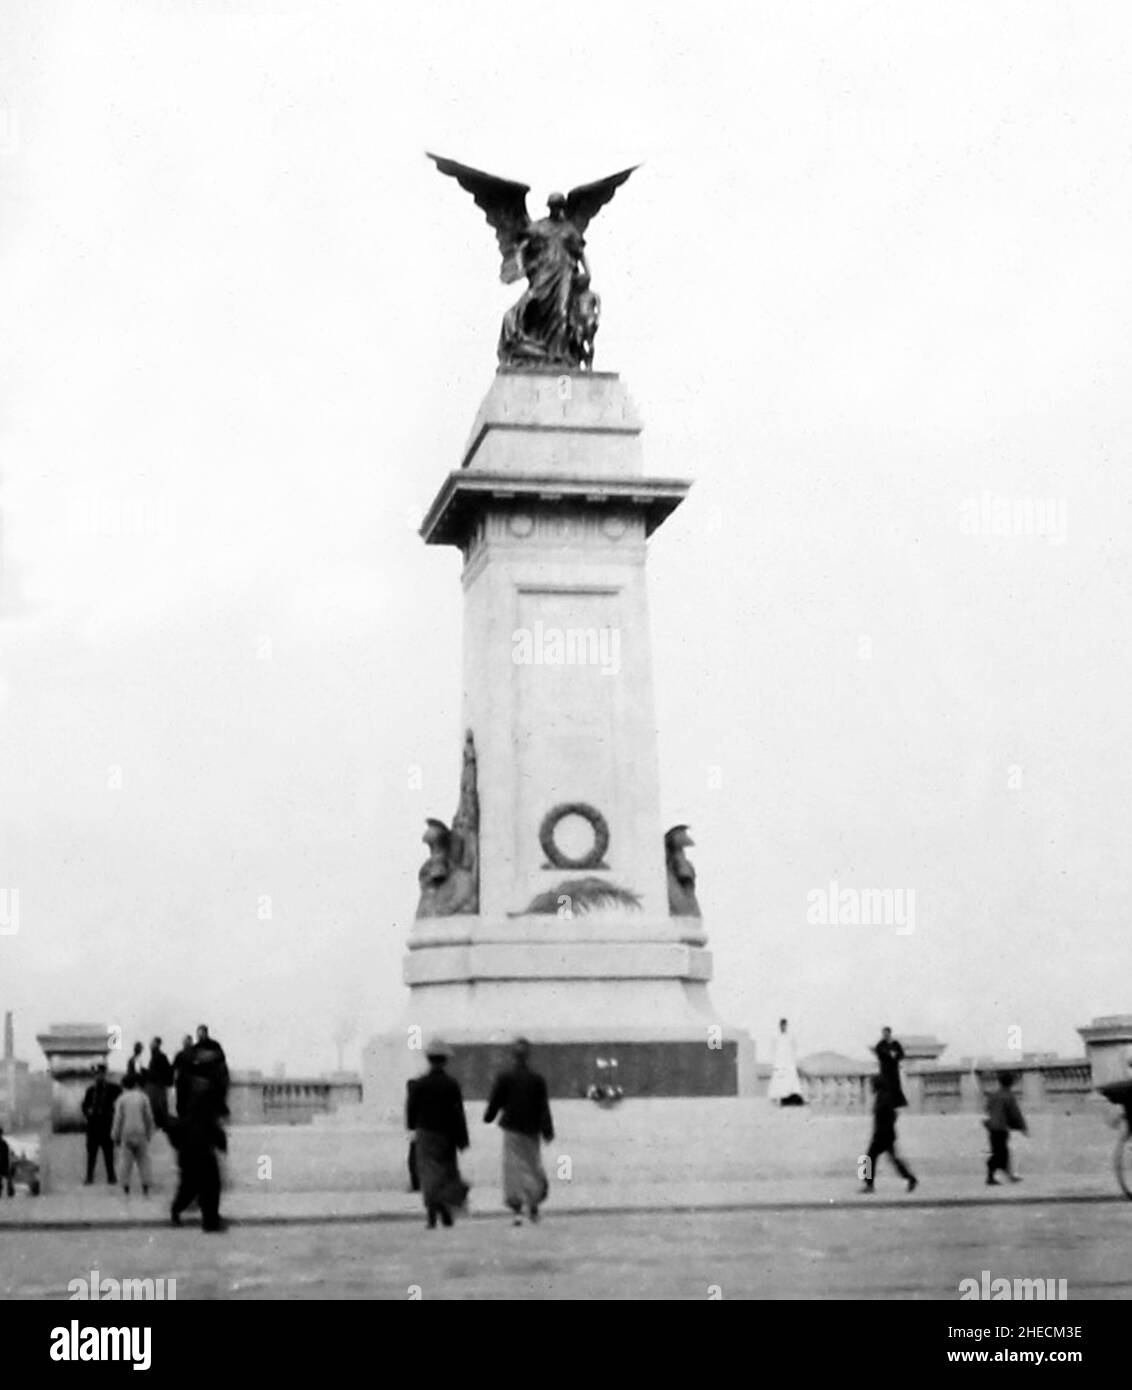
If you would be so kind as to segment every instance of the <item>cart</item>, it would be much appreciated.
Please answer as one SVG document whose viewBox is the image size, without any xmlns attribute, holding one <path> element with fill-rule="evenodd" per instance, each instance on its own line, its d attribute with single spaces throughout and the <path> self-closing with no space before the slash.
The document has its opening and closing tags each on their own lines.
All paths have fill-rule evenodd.
<svg viewBox="0 0 1132 1390">
<path fill-rule="evenodd" d="M 7 1180 L 7 1196 L 14 1196 L 16 1186 L 24 1187 L 31 1196 L 38 1196 L 41 1191 L 41 1173 L 39 1159 L 39 1147 L 37 1138 L 26 1139 L 8 1138 L 8 1144 L 10 1153 L 9 1172 Z"/>
</svg>

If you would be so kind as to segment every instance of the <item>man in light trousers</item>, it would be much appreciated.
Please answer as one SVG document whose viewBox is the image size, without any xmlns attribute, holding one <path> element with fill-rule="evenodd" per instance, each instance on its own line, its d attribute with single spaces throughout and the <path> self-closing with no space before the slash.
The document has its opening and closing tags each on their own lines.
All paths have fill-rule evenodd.
<svg viewBox="0 0 1132 1390">
<path fill-rule="evenodd" d="M 141 1178 L 143 1195 L 148 1195 L 152 1179 L 149 1151 L 149 1144 L 155 1129 L 155 1122 L 149 1099 L 134 1076 L 127 1074 L 123 1083 L 125 1088 L 115 1103 L 111 1134 L 112 1142 L 120 1148 L 120 1176 L 124 1193 L 129 1194 L 132 1171 L 136 1164 Z"/>
</svg>

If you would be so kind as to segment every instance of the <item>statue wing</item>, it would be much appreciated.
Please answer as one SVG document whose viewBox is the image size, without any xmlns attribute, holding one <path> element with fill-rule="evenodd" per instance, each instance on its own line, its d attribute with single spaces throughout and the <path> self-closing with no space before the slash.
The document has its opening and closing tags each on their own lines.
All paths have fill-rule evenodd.
<svg viewBox="0 0 1132 1390">
<path fill-rule="evenodd" d="M 637 165 L 588 184 L 576 187 L 567 195 L 565 215 L 573 223 L 580 233 L 584 233 L 590 221 L 613 197 L 617 189 L 628 180 L 631 174 L 641 166 Z"/>
<path fill-rule="evenodd" d="M 523 271 L 517 251 L 530 222 L 525 201 L 530 186 L 501 178 L 426 151 L 441 173 L 453 178 L 474 197 L 476 204 L 484 211 L 486 219 L 495 231 L 502 256 L 501 278 L 505 284 L 522 278 Z"/>
</svg>

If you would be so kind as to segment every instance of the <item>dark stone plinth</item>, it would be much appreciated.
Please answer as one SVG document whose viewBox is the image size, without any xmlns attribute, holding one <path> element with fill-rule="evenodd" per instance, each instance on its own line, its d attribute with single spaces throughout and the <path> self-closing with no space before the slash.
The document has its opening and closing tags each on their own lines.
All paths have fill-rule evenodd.
<svg viewBox="0 0 1132 1390">
<path fill-rule="evenodd" d="M 546 1078 L 552 1099 L 576 1099 L 584 1096 L 590 1084 L 600 1079 L 615 1079 L 627 1099 L 652 1097 L 733 1096 L 739 1094 L 737 1044 L 726 1040 L 719 1049 L 708 1048 L 703 1042 L 671 1041 L 556 1043 L 533 1043 L 532 1066 Z M 510 1063 L 509 1046 L 488 1044 L 458 1044 L 448 1070 L 459 1082 L 467 1099 L 486 1100 L 495 1074 Z M 608 1070 L 598 1072 L 597 1059 L 617 1060 L 615 1078 Z"/>
</svg>

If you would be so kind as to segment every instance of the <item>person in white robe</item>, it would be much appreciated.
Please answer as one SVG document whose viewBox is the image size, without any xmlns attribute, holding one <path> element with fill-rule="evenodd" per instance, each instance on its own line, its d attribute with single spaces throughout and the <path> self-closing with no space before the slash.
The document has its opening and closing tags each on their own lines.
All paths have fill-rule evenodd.
<svg viewBox="0 0 1132 1390">
<path fill-rule="evenodd" d="M 798 1072 L 794 1040 L 788 1032 L 788 1021 L 784 1018 L 779 1020 L 779 1030 L 774 1042 L 773 1057 L 773 1067 L 768 1094 L 770 1099 L 780 1105 L 804 1105 L 801 1080 Z"/>
</svg>

